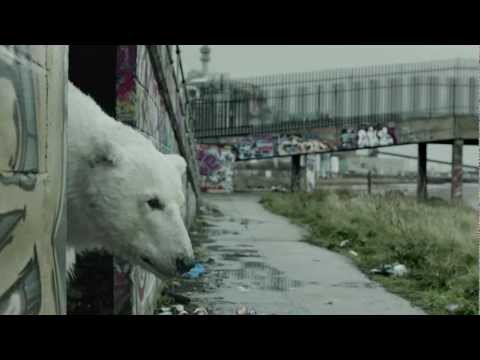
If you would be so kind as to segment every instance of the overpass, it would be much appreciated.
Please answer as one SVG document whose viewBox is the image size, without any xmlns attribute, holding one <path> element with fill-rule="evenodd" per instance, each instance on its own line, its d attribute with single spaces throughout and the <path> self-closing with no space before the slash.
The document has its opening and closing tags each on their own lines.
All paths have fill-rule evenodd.
<svg viewBox="0 0 480 360">
<path fill-rule="evenodd" d="M 229 79 L 225 77 L 196 79 L 190 82 L 190 88 L 194 94 L 190 108 L 194 122 L 193 127 L 198 146 L 198 156 L 204 189 L 215 188 L 215 183 L 227 183 L 232 172 L 229 162 L 290 156 L 293 164 L 292 188 L 298 187 L 299 161 L 300 156 L 408 144 L 419 144 L 419 196 L 426 196 L 426 143 L 453 144 L 452 187 L 452 196 L 461 196 L 462 144 L 478 144 L 478 80 L 479 66 L 476 60 L 458 59 L 424 63 L 388 65 L 305 73 L 285 74 L 243 79 Z"/>
</svg>

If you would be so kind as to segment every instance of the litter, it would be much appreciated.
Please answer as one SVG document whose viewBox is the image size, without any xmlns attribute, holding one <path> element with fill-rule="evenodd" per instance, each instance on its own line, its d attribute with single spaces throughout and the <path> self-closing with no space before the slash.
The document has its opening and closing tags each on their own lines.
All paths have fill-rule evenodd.
<svg viewBox="0 0 480 360">
<path fill-rule="evenodd" d="M 238 286 L 238 290 L 240 290 L 242 292 L 247 292 L 250 291 L 246 288 L 242 286 Z"/>
<path fill-rule="evenodd" d="M 345 240 L 343 241 L 339 244 L 340 247 L 343 248 L 350 244 L 350 240 Z"/>
<path fill-rule="evenodd" d="M 371 270 L 371 273 L 388 276 L 402 277 L 408 274 L 408 270 L 405 265 L 397 263 L 393 264 L 382 265 L 380 268 L 375 268 Z"/>
<path fill-rule="evenodd" d="M 244 306 L 240 306 L 235 312 L 236 315 L 247 315 L 248 313 L 248 309 Z"/>
<path fill-rule="evenodd" d="M 185 309 L 183 305 L 177 305 L 173 306 L 173 307 L 177 313 L 181 313 L 181 312 L 185 311 Z"/>
<path fill-rule="evenodd" d="M 194 310 L 196 311 L 192 312 L 196 315 L 208 315 L 208 313 L 206 309 L 202 307 L 200 307 Z"/>
<path fill-rule="evenodd" d="M 354 256 L 357 257 L 358 255 L 358 253 L 352 250 L 350 250 L 349 253 Z"/>
<path fill-rule="evenodd" d="M 447 310 L 451 313 L 455 313 L 458 309 L 459 311 L 460 305 L 456 304 L 455 304 L 450 304 L 446 306 Z"/>
<path fill-rule="evenodd" d="M 402 276 L 405 276 L 408 272 L 408 271 L 405 265 L 401 264 L 397 264 L 393 266 L 393 271 L 392 269 L 393 274 L 391 275 L 400 277 Z"/>
<path fill-rule="evenodd" d="M 188 272 L 183 275 L 192 279 L 195 279 L 201 276 L 205 271 L 205 269 L 203 265 L 199 263 L 196 263 L 193 268 L 191 268 Z"/>
</svg>

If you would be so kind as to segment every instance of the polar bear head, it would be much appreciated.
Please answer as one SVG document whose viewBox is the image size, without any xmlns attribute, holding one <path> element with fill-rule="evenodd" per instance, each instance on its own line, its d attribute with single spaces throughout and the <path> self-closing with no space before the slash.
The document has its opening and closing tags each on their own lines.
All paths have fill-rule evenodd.
<svg viewBox="0 0 480 360">
<path fill-rule="evenodd" d="M 86 160 L 89 167 L 85 194 L 86 208 L 90 222 L 100 245 L 114 254 L 142 267 L 160 277 L 171 276 L 187 270 L 193 261 L 193 252 L 191 242 L 182 217 L 181 211 L 185 204 L 182 182 L 182 177 L 186 169 L 186 162 L 181 156 L 161 154 L 147 139 L 122 125 L 117 135 L 114 131 L 110 137 L 118 141 L 98 140 L 92 144 L 90 155 Z M 128 136 L 128 141 L 122 142 L 119 138 Z"/>
</svg>

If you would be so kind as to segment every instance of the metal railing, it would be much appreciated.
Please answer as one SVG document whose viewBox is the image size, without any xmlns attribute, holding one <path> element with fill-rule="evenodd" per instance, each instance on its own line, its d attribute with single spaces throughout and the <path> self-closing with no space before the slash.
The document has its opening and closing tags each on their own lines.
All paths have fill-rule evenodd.
<svg viewBox="0 0 480 360">
<path fill-rule="evenodd" d="M 479 65 L 477 61 L 466 59 L 457 59 L 424 63 L 376 66 L 328 71 L 276 75 L 243 79 L 209 81 L 194 85 L 199 89 L 200 97 L 196 99 L 191 99 L 190 108 L 194 120 L 193 127 L 196 138 L 250 135 L 297 130 L 306 130 L 319 127 L 356 127 L 370 125 L 382 125 L 386 123 L 412 119 L 427 119 L 451 116 L 477 116 L 478 106 Z"/>
</svg>

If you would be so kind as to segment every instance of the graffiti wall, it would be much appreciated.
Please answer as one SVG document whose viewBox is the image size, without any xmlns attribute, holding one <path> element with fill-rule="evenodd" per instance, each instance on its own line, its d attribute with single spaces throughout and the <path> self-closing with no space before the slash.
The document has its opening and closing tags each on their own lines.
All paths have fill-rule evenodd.
<svg viewBox="0 0 480 360">
<path fill-rule="evenodd" d="M 163 153 L 180 153 L 180 148 L 174 129 L 175 125 L 186 150 L 185 157 L 189 167 L 196 170 L 195 155 L 191 149 L 194 141 L 185 135 L 185 127 L 186 115 L 180 111 L 185 101 L 181 92 L 176 91 L 174 72 L 174 67 L 171 63 L 166 49 L 167 45 L 156 45 L 157 54 L 161 69 L 155 68 L 150 54 L 146 46 L 125 45 L 118 47 L 117 70 L 117 119 L 135 128 L 151 141 Z M 115 313 L 131 313 L 136 315 L 153 314 L 162 283 L 158 278 L 139 267 L 130 265 L 121 259 L 116 258 L 114 262 L 114 305 Z M 182 211 L 186 225 L 191 224 L 196 212 L 196 194 L 194 190 L 196 185 L 191 183 L 185 175 L 184 182 L 185 195 L 187 204 Z M 159 86 L 155 71 L 162 71 L 161 77 L 166 83 Z M 166 101 L 170 102 L 170 109 L 167 105 Z"/>
<path fill-rule="evenodd" d="M 276 156 L 287 156 L 303 154 L 326 152 L 336 150 L 336 144 L 322 139 L 317 134 L 290 134 L 286 135 L 279 135 L 276 139 Z"/>
<path fill-rule="evenodd" d="M 0 51 L 0 314 L 66 314 L 65 265 L 66 215 L 65 202 L 65 142 L 67 60 L 68 50 L 66 46 L 23 45 L 1 46 Z"/>
<path fill-rule="evenodd" d="M 241 138 L 235 148 L 237 155 L 238 159 L 242 160 L 247 159 L 253 159 L 270 158 L 274 156 L 274 140 L 273 136 L 267 136 Z"/>
<path fill-rule="evenodd" d="M 197 145 L 197 161 L 199 166 L 200 180 L 200 187 L 203 192 L 233 192 L 233 168 L 235 160 L 235 156 L 233 152 L 233 147 L 229 145 Z"/>
<path fill-rule="evenodd" d="M 355 129 L 352 127 L 341 129 L 340 142 L 338 148 L 339 150 L 358 149 L 370 147 L 374 147 L 394 145 L 398 144 L 398 135 L 394 124 L 390 124 L 389 126 L 371 125 L 365 126 Z"/>
</svg>

